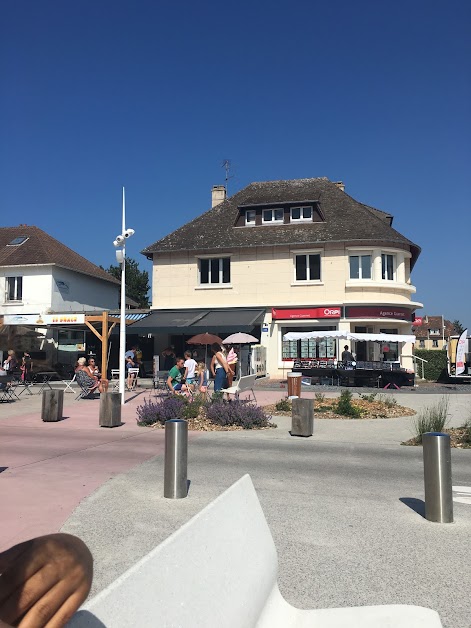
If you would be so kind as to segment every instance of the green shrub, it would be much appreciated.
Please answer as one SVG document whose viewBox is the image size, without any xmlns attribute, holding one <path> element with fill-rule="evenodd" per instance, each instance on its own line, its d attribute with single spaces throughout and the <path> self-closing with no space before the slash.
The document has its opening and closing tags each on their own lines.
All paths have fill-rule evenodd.
<svg viewBox="0 0 471 628">
<path fill-rule="evenodd" d="M 372 393 L 370 394 L 359 394 L 360 398 L 365 401 L 370 402 L 374 402 L 375 399 L 377 395 L 377 393 Z"/>
<path fill-rule="evenodd" d="M 471 444 L 471 418 L 470 418 L 464 423 L 463 427 L 465 431 L 463 439 L 465 442 Z"/>
<path fill-rule="evenodd" d="M 443 396 L 436 404 L 424 408 L 419 412 L 417 418 L 413 421 L 413 426 L 416 440 L 420 443 L 422 442 L 422 435 L 427 432 L 442 432 L 444 429 L 448 421 L 448 417 L 449 401 L 448 397 Z"/>
<path fill-rule="evenodd" d="M 282 399 L 275 404 L 275 408 L 277 411 L 284 412 L 291 412 L 291 404 L 289 400 L 287 399 Z"/>
<path fill-rule="evenodd" d="M 384 404 L 387 408 L 391 408 L 397 405 L 397 399 L 391 395 L 388 395 L 380 394 L 377 400 Z"/>
<path fill-rule="evenodd" d="M 182 410 L 182 418 L 186 419 L 190 419 L 197 418 L 201 411 L 202 406 L 204 405 L 205 401 L 204 397 L 201 395 L 197 395 L 190 401 L 188 400 L 185 404 Z"/>
<path fill-rule="evenodd" d="M 425 350 L 415 349 L 414 354 L 418 357 L 427 360 L 427 363 L 424 363 L 424 375 L 425 379 L 433 381 L 445 381 L 448 379 L 447 366 L 447 358 L 446 351 L 442 350 Z M 419 359 L 417 362 L 417 375 L 420 379 L 422 376 L 422 364 Z"/>
<path fill-rule="evenodd" d="M 359 418 L 362 413 L 360 409 L 352 405 L 352 392 L 348 389 L 341 391 L 339 400 L 336 405 L 335 409 L 337 413 L 345 416 L 349 416 L 353 418 Z"/>
<path fill-rule="evenodd" d="M 315 392 L 315 399 L 317 402 L 322 404 L 324 402 L 325 398 L 325 394 L 317 392 L 316 394 Z"/>
</svg>

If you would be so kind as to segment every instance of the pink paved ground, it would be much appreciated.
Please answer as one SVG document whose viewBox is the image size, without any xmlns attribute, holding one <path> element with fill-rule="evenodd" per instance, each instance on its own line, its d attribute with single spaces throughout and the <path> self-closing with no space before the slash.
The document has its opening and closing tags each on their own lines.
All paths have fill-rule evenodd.
<svg viewBox="0 0 471 628">
<path fill-rule="evenodd" d="M 0 471 L 5 468 L 0 474 L 0 550 L 32 537 L 58 531 L 83 499 L 111 478 L 152 457 L 163 453 L 164 431 L 137 427 L 136 408 L 149 393 L 142 393 L 127 400 L 122 412 L 123 426 L 115 428 L 99 428 L 98 423 L 99 401 L 86 400 L 75 402 L 70 395 L 65 395 L 64 420 L 56 423 L 43 423 L 40 418 L 41 395 L 25 398 L 10 404 L 0 404 Z M 275 391 L 256 391 L 258 404 L 273 403 L 286 394 L 285 390 Z M 189 438 L 195 438 L 199 433 L 192 432 Z"/>
<path fill-rule="evenodd" d="M 76 402 L 66 400 L 64 411 L 65 420 L 55 423 L 43 423 L 40 418 L 40 398 L 0 405 L 0 468 L 7 467 L 0 475 L 0 550 L 30 537 L 58 531 L 80 502 L 84 498 L 109 479 L 154 456 L 163 453 L 164 431 L 139 428 L 135 422 L 136 406 L 143 401 L 139 395 L 125 404 L 122 413 L 123 426 L 115 428 L 99 428 L 98 423 L 98 401 L 87 400 Z M 32 405 L 38 405 L 37 410 L 32 411 Z M 25 413 L 20 412 L 23 405 Z"/>
</svg>

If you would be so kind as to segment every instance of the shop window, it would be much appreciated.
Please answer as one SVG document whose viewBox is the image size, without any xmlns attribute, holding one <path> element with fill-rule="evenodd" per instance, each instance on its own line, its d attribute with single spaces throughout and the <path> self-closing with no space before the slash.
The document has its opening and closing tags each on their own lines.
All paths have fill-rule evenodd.
<svg viewBox="0 0 471 628">
<path fill-rule="evenodd" d="M 391 254 L 387 254 L 383 253 L 381 256 L 382 266 L 382 279 L 392 281 L 396 278 L 394 276 L 395 270 L 395 255 Z"/>
<path fill-rule="evenodd" d="M 284 219 L 284 212 L 283 208 L 279 208 L 275 209 L 267 209 L 263 210 L 262 215 L 262 223 L 268 223 L 272 224 L 277 223 L 283 223 Z"/>
<path fill-rule="evenodd" d="M 205 258 L 199 260 L 199 282 L 201 285 L 212 284 L 230 284 L 230 257 L 225 257 L 223 258 Z"/>
<path fill-rule="evenodd" d="M 312 221 L 313 210 L 312 206 L 303 206 L 299 207 L 292 207 L 290 211 L 291 218 L 291 222 Z"/>
<path fill-rule="evenodd" d="M 300 340 L 282 341 L 282 360 L 309 359 L 332 359 L 336 357 L 336 340 L 333 338 L 309 338 L 311 339 Z M 281 330 L 282 336 L 289 332 L 305 332 L 307 328 L 301 328 L 286 327 Z M 316 328 L 320 331 L 328 331 L 334 329 L 333 327 Z"/>
<path fill-rule="evenodd" d="M 5 282 L 5 302 L 9 302 L 22 301 L 22 281 L 23 277 L 19 276 L 13 277 L 6 277 Z"/>
<path fill-rule="evenodd" d="M 371 279 L 371 255 L 367 254 L 365 255 L 350 255 L 349 259 L 350 267 L 350 279 Z"/>
<path fill-rule="evenodd" d="M 321 258 L 320 254 L 300 254 L 295 256 L 295 281 L 320 281 L 321 275 Z"/>
</svg>

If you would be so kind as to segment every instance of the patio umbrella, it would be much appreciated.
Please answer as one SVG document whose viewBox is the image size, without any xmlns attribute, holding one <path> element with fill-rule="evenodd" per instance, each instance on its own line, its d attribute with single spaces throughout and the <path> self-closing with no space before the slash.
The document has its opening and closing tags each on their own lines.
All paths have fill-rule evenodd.
<svg viewBox="0 0 471 628">
<path fill-rule="evenodd" d="M 226 339 L 222 341 L 224 345 L 225 344 L 244 344 L 257 343 L 260 341 L 253 336 L 249 334 L 240 332 L 229 335 Z"/>
<path fill-rule="evenodd" d="M 225 339 L 222 343 L 227 344 L 238 345 L 239 349 L 238 348 L 239 357 L 241 354 L 241 345 L 246 344 L 258 343 L 260 341 L 253 336 L 249 334 L 241 332 L 236 333 L 232 334 Z M 242 365 L 240 362 L 240 369 L 240 373 L 242 373 Z"/>
<path fill-rule="evenodd" d="M 205 365 L 207 362 L 207 346 L 214 343 L 219 343 L 217 344 L 222 345 L 222 339 L 218 336 L 206 332 L 204 333 L 198 334 L 190 338 L 187 342 L 187 344 L 205 345 Z"/>
<path fill-rule="evenodd" d="M 198 334 L 190 338 L 187 342 L 187 344 L 195 344 L 206 345 L 214 343 L 222 344 L 222 339 L 218 336 L 206 332 L 204 333 Z"/>
</svg>

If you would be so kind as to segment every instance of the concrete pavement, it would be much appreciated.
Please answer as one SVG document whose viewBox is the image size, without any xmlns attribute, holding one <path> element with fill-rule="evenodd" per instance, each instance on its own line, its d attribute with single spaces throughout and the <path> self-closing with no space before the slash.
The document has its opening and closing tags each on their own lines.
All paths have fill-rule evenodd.
<svg viewBox="0 0 471 628">
<path fill-rule="evenodd" d="M 98 402 L 72 400 L 72 395 L 66 395 L 66 421 L 44 425 L 39 418 L 39 398 L 0 406 L 0 465 L 10 467 L 0 475 L 0 500 L 4 504 L 0 538 L 5 546 L 30 536 L 60 529 L 78 534 L 92 548 L 96 565 L 94 591 L 98 591 L 246 472 L 251 473 L 280 555 L 280 586 L 289 602 L 304 608 L 386 603 L 423 604 L 439 611 L 445 626 L 469 628 L 471 504 L 455 504 L 455 524 L 444 526 L 427 522 L 405 503 L 418 507 L 423 496 L 421 449 L 401 447 L 397 443 L 409 436 L 412 417 L 369 421 L 317 420 L 313 439 L 290 438 L 288 418 L 276 417 L 277 429 L 261 431 L 192 433 L 189 454 L 190 495 L 186 500 L 163 500 L 163 431 L 136 427 L 135 410 L 143 395 L 128 401 L 123 412 L 124 426 L 113 429 L 98 428 Z M 471 451 L 453 450 L 454 485 L 471 485 Z M 458 426 L 469 416 L 470 395 L 451 395 L 451 423 Z M 438 396 L 398 392 L 398 403 L 415 408 L 432 403 Z M 285 391 L 255 391 L 261 403 L 275 402 Z"/>
</svg>

